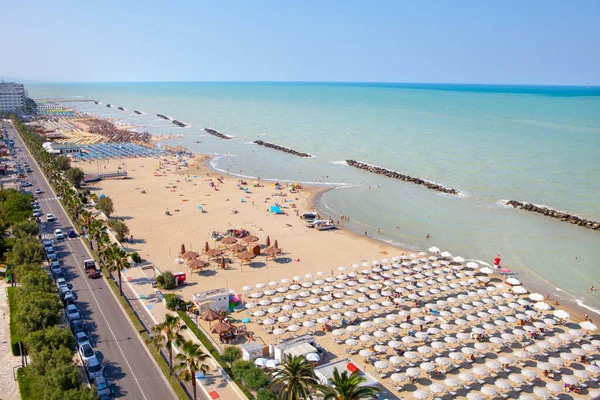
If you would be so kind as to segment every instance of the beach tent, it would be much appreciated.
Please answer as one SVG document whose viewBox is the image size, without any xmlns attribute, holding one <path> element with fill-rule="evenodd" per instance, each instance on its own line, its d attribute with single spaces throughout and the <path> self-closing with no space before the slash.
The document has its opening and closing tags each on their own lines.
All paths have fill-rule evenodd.
<svg viewBox="0 0 600 400">
<path fill-rule="evenodd" d="M 270 206 L 270 211 L 271 213 L 280 214 L 284 214 L 279 206 Z"/>
</svg>

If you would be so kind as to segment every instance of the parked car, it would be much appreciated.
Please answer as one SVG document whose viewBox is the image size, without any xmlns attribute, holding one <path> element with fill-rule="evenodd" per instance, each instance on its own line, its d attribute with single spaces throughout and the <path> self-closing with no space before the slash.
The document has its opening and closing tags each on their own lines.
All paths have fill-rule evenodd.
<svg viewBox="0 0 600 400">
<path fill-rule="evenodd" d="M 38 210 L 34 210 L 33 215 L 33 217 L 38 218 L 42 216 L 41 212 Z"/>
<path fill-rule="evenodd" d="M 77 238 L 78 236 L 77 232 L 74 230 L 72 229 L 68 231 L 68 237 L 71 238 Z"/>
<path fill-rule="evenodd" d="M 57 240 L 63 240 L 65 238 L 63 233 L 61 229 L 55 229 L 54 231 L 54 235 Z"/>
<path fill-rule="evenodd" d="M 53 261 L 51 265 L 51 270 L 54 277 L 58 276 L 56 275 L 63 272 L 61 265 L 60 267 L 60 262 L 56 261 Z"/>
<path fill-rule="evenodd" d="M 31 168 L 27 168 L 26 171 L 28 173 L 32 173 L 33 172 Z"/>
<path fill-rule="evenodd" d="M 45 248 L 43 249 L 52 248 L 53 244 L 54 243 L 50 240 L 44 240 L 42 243 L 44 247 Z"/>
<path fill-rule="evenodd" d="M 91 342 L 89 338 L 85 332 L 79 332 L 79 333 L 75 335 L 76 343 L 78 347 L 83 345 L 85 344 L 89 344 L 91 347 Z"/>
<path fill-rule="evenodd" d="M 81 332 L 86 333 L 86 329 L 84 323 L 81 321 L 83 320 L 74 320 L 70 322 L 70 327 L 74 335 L 76 335 Z"/>
<path fill-rule="evenodd" d="M 73 292 L 70 290 L 64 290 L 66 291 L 61 291 L 61 296 L 65 304 L 74 304 L 77 299 L 77 295 Z"/>
<path fill-rule="evenodd" d="M 81 319 L 81 316 L 78 309 L 76 305 L 72 304 L 69 304 L 66 309 L 67 316 L 70 321 Z"/>
<path fill-rule="evenodd" d="M 100 396 L 102 396 L 101 399 L 109 397 L 108 398 L 112 395 L 112 391 L 111 386 L 107 378 L 102 375 L 96 377 L 95 382 L 97 393 Z"/>
<path fill-rule="evenodd" d="M 78 350 L 84 364 L 90 359 L 90 358 L 95 356 L 95 353 L 90 343 L 89 342 L 83 344 L 78 347 Z"/>
<path fill-rule="evenodd" d="M 54 214 L 48 213 L 46 216 L 48 222 L 51 222 L 56 220 L 56 218 L 52 215 Z"/>
<path fill-rule="evenodd" d="M 63 287 L 67 288 L 68 290 L 68 287 L 66 279 L 62 277 L 58 277 L 56 282 L 57 286 L 59 289 Z"/>
<path fill-rule="evenodd" d="M 35 193 L 38 194 L 42 194 L 43 192 L 40 188 L 36 188 Z"/>
<path fill-rule="evenodd" d="M 93 380 L 98 377 L 103 375 L 103 368 L 100 363 L 96 356 L 95 355 L 91 357 L 84 363 L 86 367 L 89 377 Z"/>
<path fill-rule="evenodd" d="M 32 186 L 32 183 L 25 181 L 21 183 L 21 187 L 28 187 Z"/>
</svg>

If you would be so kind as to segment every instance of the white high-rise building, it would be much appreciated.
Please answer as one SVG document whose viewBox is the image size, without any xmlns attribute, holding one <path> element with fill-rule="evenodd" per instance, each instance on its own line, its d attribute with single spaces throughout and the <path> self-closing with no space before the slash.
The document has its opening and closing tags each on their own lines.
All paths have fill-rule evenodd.
<svg viewBox="0 0 600 400">
<path fill-rule="evenodd" d="M 0 112 L 13 112 L 25 109 L 25 98 L 27 94 L 23 84 L 12 82 L 0 82 Z"/>
</svg>

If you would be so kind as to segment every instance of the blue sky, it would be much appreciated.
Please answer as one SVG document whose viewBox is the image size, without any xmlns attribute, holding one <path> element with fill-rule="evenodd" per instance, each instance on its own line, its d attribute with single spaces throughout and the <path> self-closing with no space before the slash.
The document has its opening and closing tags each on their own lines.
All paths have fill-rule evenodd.
<svg viewBox="0 0 600 400">
<path fill-rule="evenodd" d="M 0 58 L 0 76 L 41 81 L 353 81 L 600 85 L 600 1 L 569 0 L 433 1 L 424 0 L 366 1 L 257 0 L 251 1 L 79 1 L 17 1 L 1 0 L 0 37 L 11 39 L 3 42 L 5 57 Z"/>
</svg>

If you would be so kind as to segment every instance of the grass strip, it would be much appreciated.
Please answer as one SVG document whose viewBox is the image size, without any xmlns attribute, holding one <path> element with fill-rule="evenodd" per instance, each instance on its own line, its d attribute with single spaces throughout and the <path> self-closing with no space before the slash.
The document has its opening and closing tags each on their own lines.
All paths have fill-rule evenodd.
<svg viewBox="0 0 600 400">
<path fill-rule="evenodd" d="M 19 346 L 19 342 L 23 342 L 16 320 L 17 315 L 18 311 L 18 287 L 8 287 L 7 290 L 10 315 L 10 320 L 9 324 L 10 334 L 11 351 L 14 356 L 20 356 Z"/>
<path fill-rule="evenodd" d="M 238 386 L 243 393 L 250 399 L 254 399 L 255 398 L 239 379 L 236 378 L 227 364 L 221 359 L 221 355 L 211 342 L 192 320 L 187 313 L 178 309 L 177 313 L 188 327 L 196 336 L 213 357 Z"/>
</svg>

